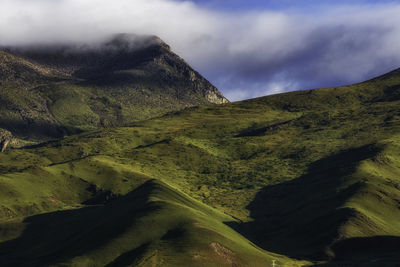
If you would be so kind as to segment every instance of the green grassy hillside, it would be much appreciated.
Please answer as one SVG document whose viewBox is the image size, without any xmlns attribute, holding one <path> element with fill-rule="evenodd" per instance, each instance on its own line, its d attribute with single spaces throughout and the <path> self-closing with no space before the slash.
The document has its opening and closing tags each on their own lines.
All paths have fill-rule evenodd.
<svg viewBox="0 0 400 267">
<path fill-rule="evenodd" d="M 23 265 L 29 262 L 38 265 L 88 265 L 189 266 L 272 266 L 273 259 L 281 266 L 305 266 L 310 264 L 334 266 L 395 266 L 399 263 L 400 223 L 400 72 L 396 71 L 365 83 L 344 87 L 287 93 L 224 105 L 195 107 L 154 119 L 138 122 L 129 126 L 94 130 L 41 144 L 0 153 L 0 262 Z M 47 234 L 38 228 L 45 224 L 50 229 Z"/>
<path fill-rule="evenodd" d="M 243 264 L 254 266 L 267 266 L 274 260 L 290 266 L 299 266 L 296 262 L 275 254 L 263 252 L 222 222 L 233 220 L 229 217 L 189 197 L 162 183 L 151 180 L 125 195 L 106 205 L 97 205 L 84 208 L 54 212 L 33 216 L 23 221 L 12 221 L 2 225 L 4 231 L 23 232 L 18 238 L 1 243 L 0 257 L 4 266 L 24 266 L 28 265 L 41 266 L 53 265 L 62 266 L 214 266 L 239 266 Z"/>
</svg>

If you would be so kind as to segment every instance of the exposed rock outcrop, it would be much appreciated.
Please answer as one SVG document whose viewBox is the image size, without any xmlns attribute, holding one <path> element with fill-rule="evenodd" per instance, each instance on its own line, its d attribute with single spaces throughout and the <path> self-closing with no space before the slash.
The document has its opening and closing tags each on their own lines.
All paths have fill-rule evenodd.
<svg viewBox="0 0 400 267">
<path fill-rule="evenodd" d="M 0 151 L 3 152 L 5 151 L 9 144 L 13 142 L 13 137 L 10 131 L 0 128 Z"/>
</svg>

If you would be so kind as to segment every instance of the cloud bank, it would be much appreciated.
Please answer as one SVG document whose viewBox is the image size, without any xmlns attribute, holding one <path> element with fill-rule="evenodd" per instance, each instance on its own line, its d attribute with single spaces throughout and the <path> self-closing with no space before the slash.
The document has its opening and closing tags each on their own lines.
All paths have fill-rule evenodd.
<svg viewBox="0 0 400 267">
<path fill-rule="evenodd" d="M 111 34 L 120 33 L 155 34 L 171 45 L 172 49 L 212 82 L 231 100 L 237 100 L 294 90 L 336 86 L 361 81 L 400 67 L 400 4 L 339 5 L 320 7 L 311 11 L 291 9 L 270 11 L 266 10 L 237 12 L 209 9 L 189 1 L 156 0 L 0 0 L 0 44 L 4 45 L 37 43 L 38 42 L 55 43 L 75 41 L 95 42 Z"/>
</svg>

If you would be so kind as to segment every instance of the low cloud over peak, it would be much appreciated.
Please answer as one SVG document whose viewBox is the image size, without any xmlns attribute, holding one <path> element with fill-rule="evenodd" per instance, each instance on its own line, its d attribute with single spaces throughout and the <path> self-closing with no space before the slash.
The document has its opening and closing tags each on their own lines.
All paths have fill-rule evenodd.
<svg viewBox="0 0 400 267">
<path fill-rule="evenodd" d="M 317 12 L 311 13 L 304 8 L 284 10 L 252 9 L 243 12 L 220 9 L 211 9 L 212 5 L 202 6 L 190 1 L 152 0 L 0 0 L 0 45 L 28 44 L 41 42 L 56 43 L 77 41 L 86 42 L 95 42 L 119 32 L 156 35 L 171 45 L 172 49 L 184 58 L 217 86 L 231 101 L 291 90 L 336 86 L 361 81 L 391 70 L 400 66 L 400 54 L 398 50 L 400 43 L 400 5 L 390 2 L 385 4 L 351 5 L 345 4 L 320 7 Z"/>
</svg>

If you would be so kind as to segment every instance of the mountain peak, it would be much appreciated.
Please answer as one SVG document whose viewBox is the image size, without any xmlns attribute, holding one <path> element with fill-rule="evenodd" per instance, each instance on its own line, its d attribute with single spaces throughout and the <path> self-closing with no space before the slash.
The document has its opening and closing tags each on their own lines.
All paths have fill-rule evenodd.
<svg viewBox="0 0 400 267">
<path fill-rule="evenodd" d="M 119 33 L 121 34 L 116 34 L 104 43 L 105 47 L 116 48 L 129 51 L 133 51 L 147 48 L 152 46 L 156 46 L 164 48 L 171 51 L 170 46 L 165 43 L 162 39 L 157 36 L 153 35 L 139 35 L 135 34 Z"/>
<path fill-rule="evenodd" d="M 224 103 L 229 102 L 213 85 L 192 68 L 181 58 L 171 51 L 170 47 L 158 37 L 132 34 L 116 34 L 98 43 L 42 44 L 6 48 L 0 49 L 0 56 L 8 59 L 0 61 L 0 100 L 2 104 L 0 108 L 0 127 L 9 130 L 18 137 L 24 138 L 57 136 L 102 126 L 118 126 L 164 114 L 192 106 Z M 18 114 L 11 119 L 12 110 L 18 110 Z M 22 89 L 30 93 L 21 94 Z"/>
</svg>

